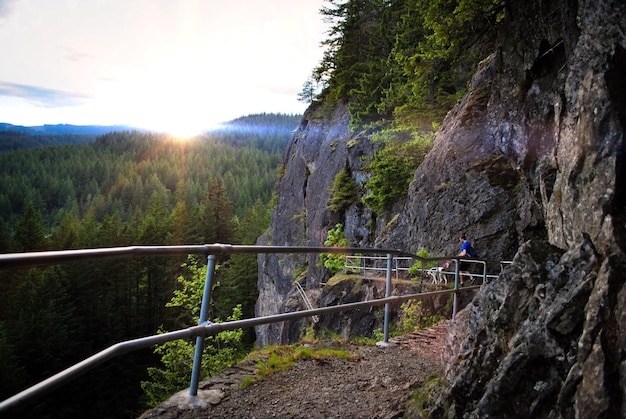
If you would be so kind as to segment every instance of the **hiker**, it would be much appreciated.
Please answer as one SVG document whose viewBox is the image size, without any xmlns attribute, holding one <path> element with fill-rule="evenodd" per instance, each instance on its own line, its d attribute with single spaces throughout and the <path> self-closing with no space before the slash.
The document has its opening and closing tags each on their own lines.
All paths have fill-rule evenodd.
<svg viewBox="0 0 626 419">
<path fill-rule="evenodd" d="M 461 247 L 461 251 L 458 256 L 465 258 L 473 258 L 477 257 L 477 252 L 473 247 L 470 241 L 465 238 L 467 237 L 463 234 L 459 237 L 459 241 L 462 243 Z M 469 277 L 469 282 L 472 283 L 473 282 L 473 278 L 469 272 L 470 262 L 462 261 L 459 263 L 460 281 L 460 285 L 463 286 L 464 284 L 464 278 L 465 276 Z"/>
</svg>

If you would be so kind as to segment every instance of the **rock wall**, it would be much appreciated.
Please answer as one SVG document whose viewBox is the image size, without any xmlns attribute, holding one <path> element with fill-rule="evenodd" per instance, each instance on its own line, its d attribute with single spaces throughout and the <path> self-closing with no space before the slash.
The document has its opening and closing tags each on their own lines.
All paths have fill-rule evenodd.
<svg viewBox="0 0 626 419">
<path fill-rule="evenodd" d="M 372 213 L 360 203 L 356 203 L 341 214 L 334 213 L 328 208 L 329 190 L 337 173 L 345 169 L 362 185 L 366 180 L 366 175 L 361 171 L 363 164 L 362 155 L 373 155 L 374 149 L 367 136 L 352 133 L 348 127 L 349 115 L 346 104 L 339 104 L 330 111 L 312 107 L 306 112 L 301 123 L 283 157 L 284 174 L 277 183 L 277 201 L 272 216 L 271 228 L 257 242 L 264 245 L 297 246 L 322 246 L 327 237 L 327 232 L 339 222 L 343 223 L 345 234 L 355 246 L 371 247 L 373 234 L 368 225 L 372 223 Z M 318 256 L 314 254 L 306 255 L 277 255 L 267 254 L 259 256 L 259 296 L 256 306 L 257 316 L 287 312 L 299 308 L 293 283 L 297 279 L 302 281 L 307 290 L 316 290 L 324 277 L 324 270 L 318 266 Z M 291 325 L 273 325 L 261 326 L 256 329 L 258 346 L 263 346 L 269 343 L 287 343 L 299 339 L 299 322 Z"/>
<path fill-rule="evenodd" d="M 437 417 L 626 417 L 626 292 L 625 288 L 623 154 L 626 123 L 625 92 L 626 11 L 623 1 L 557 1 L 510 2 L 499 49 L 485 63 L 464 100 L 449 116 L 441 133 L 438 150 L 416 174 L 407 208 L 397 222 L 407 241 L 431 231 L 434 222 L 423 222 L 426 195 L 447 177 L 428 177 L 426 170 L 441 161 L 454 159 L 455 150 L 470 145 L 480 149 L 486 159 L 476 162 L 455 160 L 450 178 L 461 183 L 456 200 L 458 216 L 468 218 L 467 230 L 482 248 L 492 250 L 492 236 L 496 246 L 521 244 L 511 267 L 499 279 L 483 287 L 471 305 L 459 315 L 449 337 L 447 386 L 430 415 Z M 508 192 L 511 200 L 505 207 L 512 215 L 507 238 L 506 223 L 496 224 L 490 216 L 489 200 L 502 209 L 500 198 L 507 195 L 494 186 L 498 180 L 516 178 L 519 182 Z M 481 180 L 488 182 L 497 193 L 488 197 L 479 185 Z M 508 168 L 510 178 L 503 171 L 495 178 L 489 176 L 490 167 Z M 394 228 L 385 239 L 389 244 L 399 239 Z M 463 181 L 462 167 L 472 180 Z M 418 225 L 416 230 L 407 230 L 408 225 Z"/>
<path fill-rule="evenodd" d="M 278 200 L 271 227 L 260 243 L 283 245 L 322 245 L 328 229 L 343 221 L 347 236 L 355 246 L 375 246 L 416 252 L 423 247 L 435 254 L 457 254 L 459 233 L 466 233 L 484 257 L 495 262 L 510 258 L 515 262 L 500 278 L 486 285 L 467 308 L 460 313 L 450 335 L 446 389 L 431 408 L 431 416 L 484 417 L 626 417 L 626 352 L 625 225 L 626 207 L 624 149 L 626 119 L 626 5 L 621 0 L 532 0 L 525 2 L 508 2 L 497 49 L 481 63 L 463 100 L 446 116 L 433 148 L 415 174 L 406 201 L 386 219 L 376 219 L 358 203 L 340 215 L 328 210 L 328 190 L 336 174 L 345 167 L 360 186 L 366 181 L 361 157 L 375 151 L 364 133 L 351 133 L 348 127 L 349 116 L 344 105 L 339 104 L 332 115 L 320 118 L 320 109 L 309 109 L 285 156 L 285 173 L 278 185 Z M 261 255 L 257 315 L 285 311 L 294 279 L 302 272 L 309 290 L 318 287 L 323 276 L 314 256 L 290 257 Z M 277 326 L 257 329 L 260 344 L 294 339 Z"/>
</svg>

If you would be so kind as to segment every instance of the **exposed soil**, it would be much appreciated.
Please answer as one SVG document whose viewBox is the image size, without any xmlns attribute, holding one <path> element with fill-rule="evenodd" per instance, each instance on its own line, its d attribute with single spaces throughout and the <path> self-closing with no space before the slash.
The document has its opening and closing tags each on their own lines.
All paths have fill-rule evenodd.
<svg viewBox="0 0 626 419">
<path fill-rule="evenodd" d="M 447 328 L 447 322 L 436 327 L 389 340 L 392 346 L 367 346 L 329 342 L 317 344 L 336 346 L 355 355 L 351 359 L 329 358 L 319 361 L 310 359 L 298 361 L 294 367 L 286 371 L 276 373 L 244 389 L 239 388 L 243 377 L 253 375 L 255 366 L 253 361 L 244 362 L 200 384 L 198 397 L 190 398 L 186 389 L 157 408 L 145 413 L 141 418 L 314 418 L 402 418 L 414 391 L 432 375 L 442 371 L 441 352 Z"/>
</svg>

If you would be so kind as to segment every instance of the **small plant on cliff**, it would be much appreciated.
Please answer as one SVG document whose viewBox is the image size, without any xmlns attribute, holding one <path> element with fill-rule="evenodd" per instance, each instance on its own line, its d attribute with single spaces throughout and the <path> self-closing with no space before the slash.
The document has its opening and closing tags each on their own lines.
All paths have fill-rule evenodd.
<svg viewBox="0 0 626 419">
<path fill-rule="evenodd" d="M 441 394 L 448 385 L 443 377 L 437 375 L 433 375 L 413 393 L 408 408 L 407 417 L 428 417 L 433 404 L 436 399 L 438 394 Z M 440 417 L 451 417 L 449 410 L 449 406 L 445 405 L 443 407 L 443 415 Z"/>
<path fill-rule="evenodd" d="M 323 266 L 330 271 L 333 275 L 345 267 L 345 254 L 322 253 L 320 256 L 320 265 Z M 343 224 L 337 223 L 334 229 L 330 229 L 327 234 L 327 239 L 324 243 L 325 246 L 334 247 L 347 247 L 349 243 L 348 239 L 344 237 Z"/>
<path fill-rule="evenodd" d="M 411 333 L 418 330 L 429 328 L 441 323 L 446 319 L 442 314 L 430 314 L 424 309 L 422 301 L 411 300 L 401 305 L 402 310 L 399 318 L 401 330 L 402 333 Z"/>
<path fill-rule="evenodd" d="M 329 189 L 330 195 L 329 208 L 335 212 L 339 212 L 349 206 L 357 200 L 357 184 L 345 168 L 336 175 L 332 185 Z"/>
<path fill-rule="evenodd" d="M 433 133 L 425 133 L 410 132 L 406 130 L 386 130 L 374 135 L 373 140 L 384 144 L 374 155 L 373 160 L 365 167 L 371 174 L 371 178 L 364 184 L 369 193 L 361 199 L 374 213 L 379 214 L 390 208 L 394 203 L 407 194 L 408 187 L 416 169 L 421 163 L 428 152 L 432 147 Z"/>
</svg>

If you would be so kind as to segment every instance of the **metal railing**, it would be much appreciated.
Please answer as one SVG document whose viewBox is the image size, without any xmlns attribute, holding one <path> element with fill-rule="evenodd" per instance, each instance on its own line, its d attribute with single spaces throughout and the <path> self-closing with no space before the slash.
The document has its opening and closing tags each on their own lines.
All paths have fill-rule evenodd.
<svg viewBox="0 0 626 419">
<path fill-rule="evenodd" d="M 384 257 L 353 255 L 347 255 L 345 265 L 346 272 L 362 272 L 364 278 L 367 278 L 367 272 L 385 272 L 387 268 L 379 265 L 379 262 L 387 259 Z M 444 260 L 456 263 L 461 262 L 467 262 L 482 265 L 482 273 L 471 273 L 467 274 L 472 278 L 472 283 L 477 278 L 481 278 L 484 284 L 489 279 L 495 279 L 499 275 L 491 275 L 487 273 L 487 261 L 480 259 L 465 259 L 457 258 L 453 259 L 447 258 L 432 258 L 429 260 Z M 413 255 L 412 257 L 394 257 L 391 270 L 395 275 L 395 279 L 399 279 L 401 272 L 408 272 L 414 259 L 421 259 Z M 441 281 L 435 279 L 436 276 L 441 277 L 447 275 L 453 276 L 456 275 L 455 270 L 446 270 L 435 267 L 426 269 L 419 269 L 424 276 L 429 276 L 433 279 L 432 283 L 438 283 Z M 511 261 L 500 261 L 501 272 L 506 265 L 512 263 Z"/>
<path fill-rule="evenodd" d="M 310 310 L 315 309 L 314 308 L 308 296 L 303 288 L 299 282 L 296 282 L 296 288 L 305 305 L 307 309 L 308 310 Z M 319 316 L 315 315 L 311 317 L 314 323 L 320 322 L 319 321 Z"/>
<path fill-rule="evenodd" d="M 199 322 L 197 326 L 151 336 L 120 342 L 98 353 L 5 400 L 0 403 L 0 413 L 47 393 L 112 358 L 132 351 L 180 339 L 196 338 L 196 346 L 190 386 L 190 396 L 197 396 L 201 363 L 201 357 L 204 347 L 204 337 L 213 336 L 223 331 L 233 330 L 327 314 L 383 305 L 385 306 L 384 328 L 384 344 L 388 344 L 389 312 L 390 304 L 402 302 L 427 296 L 453 293 L 453 318 L 456 314 L 458 287 L 458 263 L 456 263 L 454 289 L 390 297 L 393 259 L 398 257 L 420 260 L 424 262 L 446 260 L 459 260 L 459 257 L 433 258 L 425 258 L 399 250 L 379 249 L 318 247 L 232 245 L 222 244 L 202 245 L 160 246 L 137 246 L 110 248 L 5 254 L 0 255 L 0 269 L 6 269 L 44 266 L 72 262 L 80 262 L 132 256 L 179 255 L 200 254 L 208 257 L 208 264 Z M 221 323 L 213 323 L 208 320 L 208 311 L 216 258 L 217 256 L 235 254 L 260 254 L 290 253 L 379 254 L 386 254 L 386 298 L 313 309 Z M 479 287 L 467 287 L 462 290 L 474 289 Z"/>
<path fill-rule="evenodd" d="M 345 267 L 346 271 L 363 271 L 363 278 L 367 278 L 367 271 L 380 272 L 385 272 L 387 268 L 376 265 L 384 261 L 386 266 L 386 257 L 367 256 L 359 255 L 346 255 Z M 395 279 L 399 279 L 400 273 L 403 272 L 408 272 L 411 265 L 415 257 L 405 257 L 399 256 L 393 258 L 392 273 L 395 273 Z"/>
</svg>

